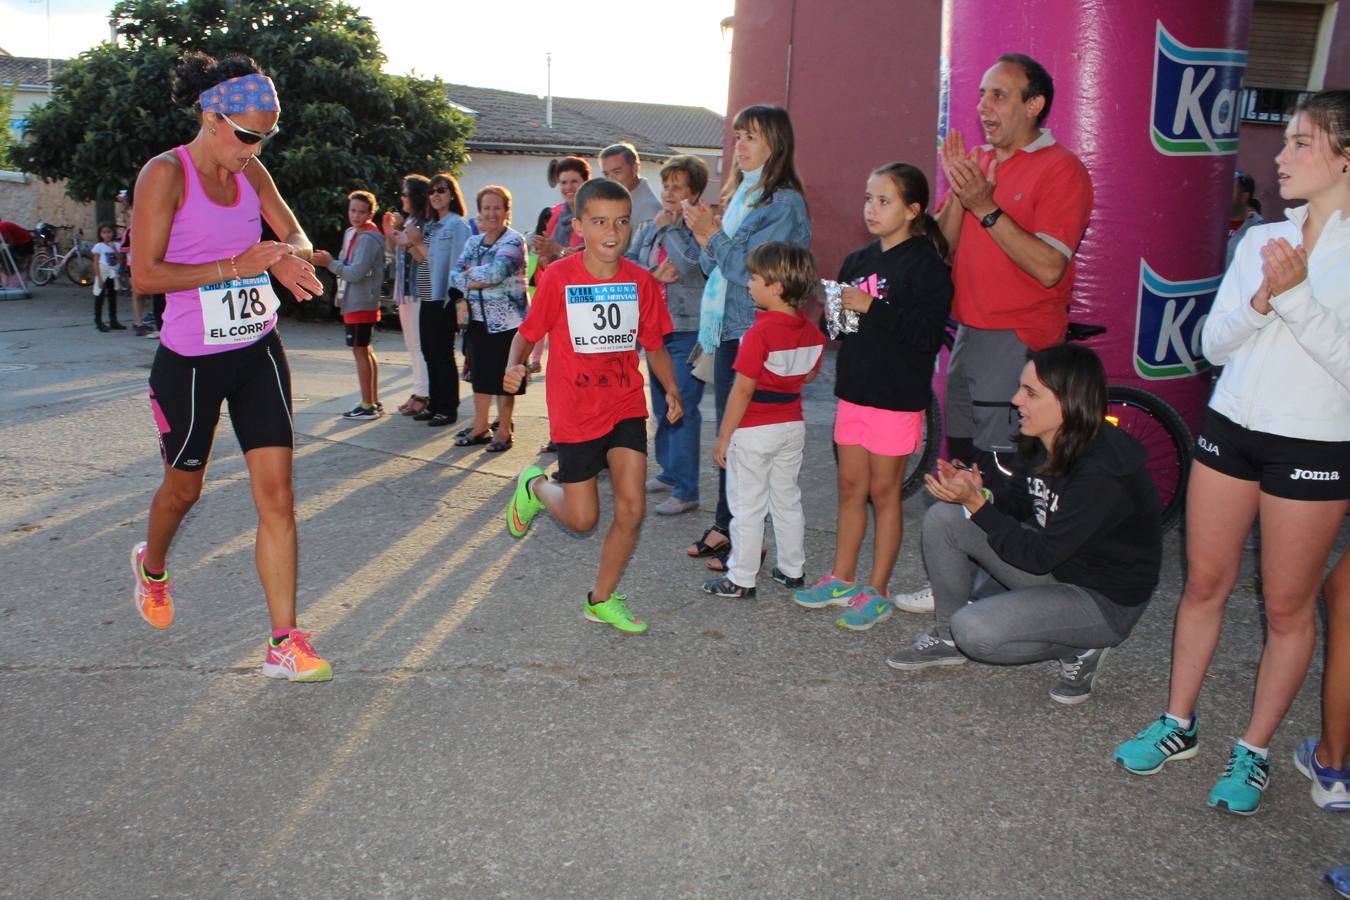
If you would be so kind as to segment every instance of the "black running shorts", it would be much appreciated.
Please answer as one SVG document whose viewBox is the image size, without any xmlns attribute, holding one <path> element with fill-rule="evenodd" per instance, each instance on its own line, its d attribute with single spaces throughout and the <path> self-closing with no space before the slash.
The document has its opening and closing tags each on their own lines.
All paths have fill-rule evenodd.
<svg viewBox="0 0 1350 900">
<path fill-rule="evenodd" d="M 283 347 L 274 328 L 267 336 L 246 347 L 200 356 L 183 356 L 160 345 L 153 362 L 149 382 L 150 402 L 160 434 L 161 455 L 167 465 L 187 472 L 202 469 L 209 459 L 223 401 L 228 404 L 230 418 L 238 441 L 244 453 L 260 447 L 294 447 L 290 376 Z"/>
<path fill-rule="evenodd" d="M 646 419 L 635 417 L 619 421 L 610 432 L 593 440 L 577 443 L 557 443 L 559 480 L 564 483 L 580 483 L 596 477 L 608 465 L 607 456 L 610 449 L 625 448 L 647 455 L 647 434 Z"/>
<path fill-rule="evenodd" d="M 1196 442 L 1195 459 L 1209 468 L 1238 479 L 1259 482 L 1262 493 L 1287 499 L 1321 501 L 1350 499 L 1350 442 L 1319 441 L 1294 438 L 1246 429 L 1212 409 L 1208 409 Z"/>
</svg>

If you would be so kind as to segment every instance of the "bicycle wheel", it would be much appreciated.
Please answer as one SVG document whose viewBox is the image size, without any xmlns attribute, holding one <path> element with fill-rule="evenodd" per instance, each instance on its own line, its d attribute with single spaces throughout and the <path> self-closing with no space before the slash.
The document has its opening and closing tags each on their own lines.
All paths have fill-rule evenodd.
<svg viewBox="0 0 1350 900">
<path fill-rule="evenodd" d="M 71 282 L 81 286 L 89 286 L 93 284 L 94 276 L 93 260 L 89 257 L 75 252 L 66 261 L 63 268 L 66 275 Z"/>
<path fill-rule="evenodd" d="M 920 445 L 908 457 L 902 485 L 902 498 L 906 498 L 917 492 L 924 484 L 924 476 L 932 471 L 935 465 L 942 439 L 941 412 L 937 397 L 933 396 L 925 416 Z"/>
<path fill-rule="evenodd" d="M 1148 452 L 1148 470 L 1157 490 L 1163 530 L 1169 530 L 1180 517 L 1184 504 L 1193 440 L 1188 427 L 1172 407 L 1159 397 L 1145 390 L 1125 385 L 1110 385 L 1108 389 L 1107 419 L 1138 441 Z"/>
<path fill-rule="evenodd" d="M 55 259 L 45 251 L 35 253 L 30 263 L 30 276 L 36 285 L 44 285 L 50 282 L 56 273 L 53 264 Z"/>
</svg>

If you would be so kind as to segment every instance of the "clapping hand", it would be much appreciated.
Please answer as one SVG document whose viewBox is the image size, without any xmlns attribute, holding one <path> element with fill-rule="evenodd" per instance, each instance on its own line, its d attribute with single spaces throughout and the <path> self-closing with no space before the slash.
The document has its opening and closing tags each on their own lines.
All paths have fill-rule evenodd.
<svg viewBox="0 0 1350 900">
<path fill-rule="evenodd" d="M 1285 238 L 1277 238 L 1267 242 L 1261 249 L 1261 255 L 1263 260 L 1262 271 L 1271 296 L 1278 296 L 1307 280 L 1307 254 L 1303 246 L 1294 247 Z"/>
<path fill-rule="evenodd" d="M 944 174 L 952 189 L 953 193 L 966 209 L 978 217 L 992 212 L 996 207 L 993 196 L 996 179 L 997 159 L 992 161 L 987 175 L 981 170 L 975 150 L 965 153 L 964 139 L 959 130 L 951 129 L 941 147 L 939 155 Z"/>
<path fill-rule="evenodd" d="M 978 465 L 970 467 L 958 460 L 938 460 L 936 475 L 930 474 L 925 476 L 925 483 L 929 491 L 935 498 L 944 502 L 961 504 L 969 509 L 971 504 L 982 505 L 984 499 L 982 478 Z"/>
</svg>

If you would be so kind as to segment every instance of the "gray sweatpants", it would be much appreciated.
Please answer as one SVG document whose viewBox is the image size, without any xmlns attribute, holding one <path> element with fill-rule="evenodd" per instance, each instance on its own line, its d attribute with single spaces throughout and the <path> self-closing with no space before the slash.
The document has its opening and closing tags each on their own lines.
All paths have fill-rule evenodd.
<svg viewBox="0 0 1350 900">
<path fill-rule="evenodd" d="M 1012 330 L 984 330 L 961 325 L 953 347 L 946 388 L 946 434 L 953 439 L 972 439 L 977 449 L 1005 453 L 1014 450 L 1013 434 L 1017 429 L 1017 418 L 1010 401 L 1018 388 L 1021 373 L 1027 361 L 1029 349 Z"/>
<path fill-rule="evenodd" d="M 961 505 L 938 502 L 927 511 L 922 528 L 922 553 L 934 596 L 935 621 L 944 638 L 949 633 L 961 651 L 974 660 L 997 664 L 1018 664 L 1074 656 L 1084 650 L 1118 645 L 1128 634 L 1118 634 L 1101 612 L 1099 602 L 1110 602 L 1086 588 L 1059 582 L 1053 575 L 1030 574 L 1003 561 L 990 546 L 985 532 L 964 516 Z"/>
</svg>

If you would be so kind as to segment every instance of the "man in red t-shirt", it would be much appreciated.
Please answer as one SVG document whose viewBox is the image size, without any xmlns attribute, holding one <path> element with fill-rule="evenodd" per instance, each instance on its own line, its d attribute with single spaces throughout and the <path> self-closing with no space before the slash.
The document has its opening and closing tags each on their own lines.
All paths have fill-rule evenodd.
<svg viewBox="0 0 1350 900">
<path fill-rule="evenodd" d="M 513 395 L 528 375 L 526 362 L 534 345 L 548 336 L 552 348 L 545 382 L 551 439 L 558 449 L 560 485 L 552 484 L 537 465 L 523 469 L 505 517 L 512 536 L 523 537 L 534 517 L 546 508 L 557 520 L 576 531 L 591 531 L 599 517 L 597 476 L 604 467 L 610 469 L 615 505 L 613 521 L 603 544 L 596 581 L 584 607 L 585 617 L 629 633 L 645 633 L 648 625 L 632 615 L 616 588 L 636 542 L 645 507 L 647 405 L 638 363 L 638 347 L 645 349 L 652 372 L 667 391 L 667 420 L 674 423 L 682 417 L 681 400 L 664 337 L 674 329 L 657 283 L 645 270 L 622 257 L 630 236 L 631 199 L 625 187 L 609 179 L 592 179 L 577 190 L 574 225 L 585 240 L 585 251 L 564 257 L 544 270 L 528 313 L 512 342 L 502 392 Z"/>
<path fill-rule="evenodd" d="M 1052 78 L 1038 62 L 1022 54 L 1004 54 L 983 76 L 977 109 L 988 144 L 966 153 L 962 133 L 952 128 L 942 146 L 939 158 L 951 190 L 939 214 L 939 224 L 953 251 L 953 315 L 960 325 L 948 376 L 946 418 L 948 447 L 953 458 L 980 463 L 987 483 L 1000 477 L 994 453 L 1012 450 L 1016 423 L 1010 401 L 1028 353 L 1064 340 L 1074 276 L 1074 256 L 1092 211 L 1093 189 L 1084 165 L 1041 126 L 1050 112 L 1054 91 Z"/>
</svg>

